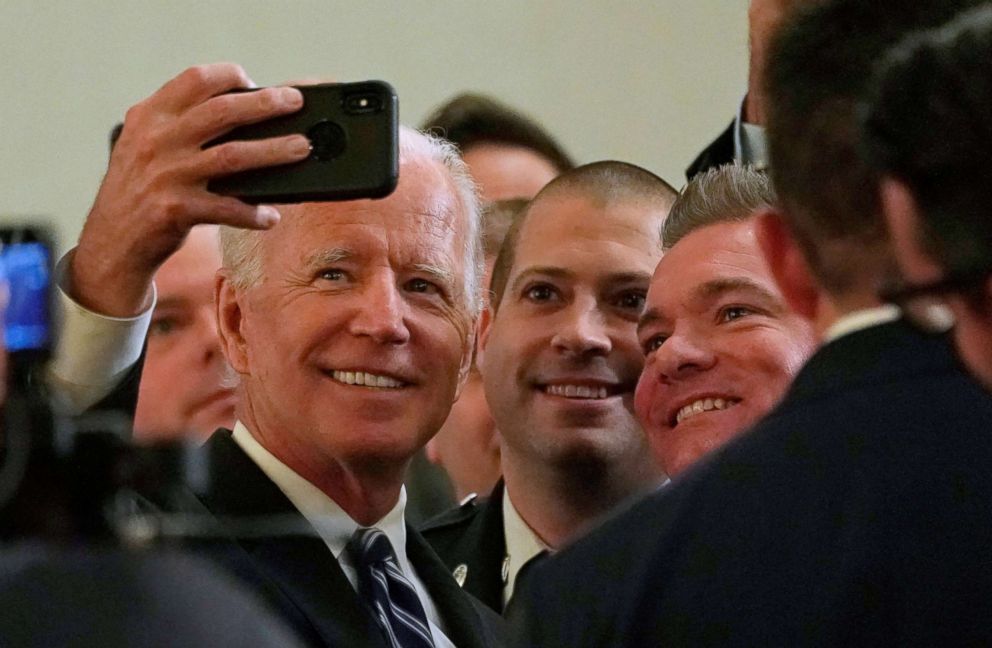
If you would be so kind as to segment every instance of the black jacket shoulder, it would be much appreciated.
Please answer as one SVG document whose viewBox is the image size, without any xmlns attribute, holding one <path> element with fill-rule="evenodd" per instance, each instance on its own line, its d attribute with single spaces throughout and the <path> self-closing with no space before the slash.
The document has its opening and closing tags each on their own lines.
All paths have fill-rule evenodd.
<svg viewBox="0 0 992 648">
<path fill-rule="evenodd" d="M 463 587 L 468 592 L 499 614 L 503 611 L 502 599 L 504 582 L 502 568 L 506 553 L 502 505 L 504 486 L 500 480 L 489 497 L 482 499 L 474 498 L 453 509 L 430 520 L 419 531 Z"/>
</svg>

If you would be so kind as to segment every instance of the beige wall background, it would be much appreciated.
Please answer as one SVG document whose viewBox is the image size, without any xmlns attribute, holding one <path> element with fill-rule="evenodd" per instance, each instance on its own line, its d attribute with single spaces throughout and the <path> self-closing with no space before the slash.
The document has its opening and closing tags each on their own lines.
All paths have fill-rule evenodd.
<svg viewBox="0 0 992 648">
<path fill-rule="evenodd" d="M 63 251 L 74 243 L 107 163 L 107 131 L 131 106 L 190 64 L 226 60 L 240 62 L 260 86 L 313 75 L 341 80 L 385 79 L 398 89 L 403 123 L 416 124 L 431 108 L 459 90 L 488 92 L 542 120 L 578 160 L 620 159 L 640 164 L 681 186 L 685 165 L 731 120 L 746 85 L 747 51 L 746 0 L 565 1 L 561 0 L 365 0 L 346 2 L 327 0 L 0 0 L 0 219 L 31 217 L 54 225 Z"/>
</svg>

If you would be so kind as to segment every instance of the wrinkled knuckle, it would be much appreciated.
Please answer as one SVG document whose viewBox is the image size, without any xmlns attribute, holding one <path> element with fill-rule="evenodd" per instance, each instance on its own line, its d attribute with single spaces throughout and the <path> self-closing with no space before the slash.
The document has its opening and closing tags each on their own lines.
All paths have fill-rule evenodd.
<svg viewBox="0 0 992 648">
<path fill-rule="evenodd" d="M 279 92 L 277 88 L 268 88 L 256 92 L 259 109 L 263 112 L 272 112 L 280 106 Z"/>
<path fill-rule="evenodd" d="M 143 120 L 146 110 L 146 103 L 143 101 L 132 106 L 126 111 L 124 121 L 125 127 L 129 130 L 137 126 Z"/>
<path fill-rule="evenodd" d="M 156 211 L 160 220 L 158 224 L 162 230 L 168 230 L 176 226 L 176 224 L 184 218 L 187 211 L 185 203 L 177 196 L 173 194 L 168 194 L 160 197 L 158 201 L 158 207 Z"/>
<path fill-rule="evenodd" d="M 149 164 L 157 157 L 159 149 L 157 142 L 153 137 L 146 135 L 139 137 L 133 144 L 131 148 L 135 162 L 144 166 Z"/>
<path fill-rule="evenodd" d="M 210 77 L 208 65 L 197 65 L 186 69 L 182 74 L 183 79 L 194 86 L 200 86 L 206 84 Z"/>
<path fill-rule="evenodd" d="M 237 170 L 240 159 L 240 155 L 234 146 L 226 145 L 218 146 L 213 149 L 215 167 L 221 172 Z"/>
<path fill-rule="evenodd" d="M 233 113 L 232 98 L 228 96 L 223 96 L 215 99 L 212 105 L 208 118 L 210 127 L 214 129 L 219 129 L 227 126 L 232 120 Z"/>
</svg>

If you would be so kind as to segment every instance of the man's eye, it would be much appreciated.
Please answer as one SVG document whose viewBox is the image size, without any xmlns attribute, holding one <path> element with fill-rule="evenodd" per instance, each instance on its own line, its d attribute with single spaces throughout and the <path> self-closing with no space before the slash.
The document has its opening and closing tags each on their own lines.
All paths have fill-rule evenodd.
<svg viewBox="0 0 992 648">
<path fill-rule="evenodd" d="M 344 279 L 345 275 L 343 271 L 338 269 L 327 269 L 320 272 L 319 277 L 326 280 L 331 281 L 340 281 Z"/>
<path fill-rule="evenodd" d="M 537 302 L 544 302 L 549 301 L 555 297 L 555 291 L 551 286 L 544 284 L 529 287 L 525 294 L 527 299 Z"/>
<path fill-rule="evenodd" d="M 733 321 L 754 313 L 754 311 L 746 307 L 740 306 L 732 306 L 724 308 L 720 311 L 719 318 L 720 322 L 726 322 Z"/>
<path fill-rule="evenodd" d="M 641 291 L 630 291 L 622 294 L 618 300 L 618 306 L 624 309 L 634 310 L 639 312 L 643 309 L 647 295 Z"/>
<path fill-rule="evenodd" d="M 436 293 L 440 292 L 437 286 L 433 283 L 427 280 L 420 278 L 415 278 L 408 281 L 405 285 L 406 290 L 417 293 Z"/>
<path fill-rule="evenodd" d="M 654 335 L 645 340 L 641 348 L 646 356 L 656 351 L 663 345 L 667 338 L 666 336 L 658 334 L 659 335 Z"/>
<path fill-rule="evenodd" d="M 152 321 L 149 330 L 151 336 L 164 336 L 174 332 L 177 328 L 177 323 L 175 319 L 171 318 L 160 318 Z"/>
</svg>

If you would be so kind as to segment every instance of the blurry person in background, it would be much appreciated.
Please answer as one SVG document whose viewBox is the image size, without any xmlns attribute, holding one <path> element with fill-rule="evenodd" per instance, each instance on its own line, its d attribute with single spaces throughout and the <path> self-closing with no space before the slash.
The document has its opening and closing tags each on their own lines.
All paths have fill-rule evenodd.
<svg viewBox="0 0 992 648">
<path fill-rule="evenodd" d="M 576 165 L 563 148 L 538 122 L 514 109 L 488 96 L 478 94 L 466 93 L 455 97 L 439 107 L 422 122 L 421 129 L 443 137 L 458 146 L 473 178 L 480 188 L 482 200 L 489 201 L 512 198 L 531 198 L 553 178 Z"/>
<path fill-rule="evenodd" d="M 444 468 L 451 480 L 457 498 L 460 502 L 474 494 L 485 496 L 490 492 L 500 476 L 500 451 L 493 420 L 485 396 L 480 372 L 474 361 L 467 381 L 448 418 L 438 433 L 426 445 L 426 454 L 430 461 Z M 527 200 L 511 199 L 488 204 L 483 213 L 483 250 L 485 258 L 484 287 L 489 287 L 494 263 L 500 247 L 513 220 L 527 205 Z M 484 296 L 487 306 L 489 293 L 486 289 Z"/>
<path fill-rule="evenodd" d="M 940 331 L 952 326 L 957 349 L 968 368 L 992 391 L 992 171 L 992 111 L 992 4 L 964 13 L 942 27 L 911 36 L 892 51 L 877 71 L 876 93 L 869 101 L 865 124 L 867 145 L 879 170 L 885 175 L 880 191 L 883 208 L 906 283 L 892 287 L 887 296 L 901 307 L 907 320 L 927 330 Z"/>
<path fill-rule="evenodd" d="M 157 297 L 149 329 L 145 360 L 140 382 L 134 426 L 135 439 L 141 441 L 165 440 L 185 435 L 202 441 L 219 428 L 232 426 L 234 421 L 234 392 L 224 382 L 228 367 L 221 350 L 214 314 L 213 286 L 215 275 L 221 264 L 217 226 L 203 225 L 192 229 L 185 242 L 161 267 L 155 275 Z"/>
<path fill-rule="evenodd" d="M 756 237 L 756 213 L 776 203 L 769 177 L 748 167 L 725 165 L 699 174 L 691 180 L 673 206 L 662 232 L 664 255 L 655 271 L 637 332 L 647 360 L 639 382 L 634 406 L 656 456 L 670 478 L 675 478 L 702 457 L 746 430 L 775 406 L 816 345 L 811 325 L 788 307 L 763 257 Z"/>
<path fill-rule="evenodd" d="M 711 168 L 734 162 L 750 165 L 759 170 L 767 170 L 769 159 L 765 130 L 768 108 L 764 90 L 764 70 L 770 44 L 783 20 L 794 10 L 800 10 L 805 5 L 811 5 L 818 0 L 751 0 L 748 11 L 749 49 L 748 81 L 746 94 L 733 121 L 717 138 L 702 151 L 686 170 L 687 178 L 691 180 L 694 176 Z"/>
</svg>

